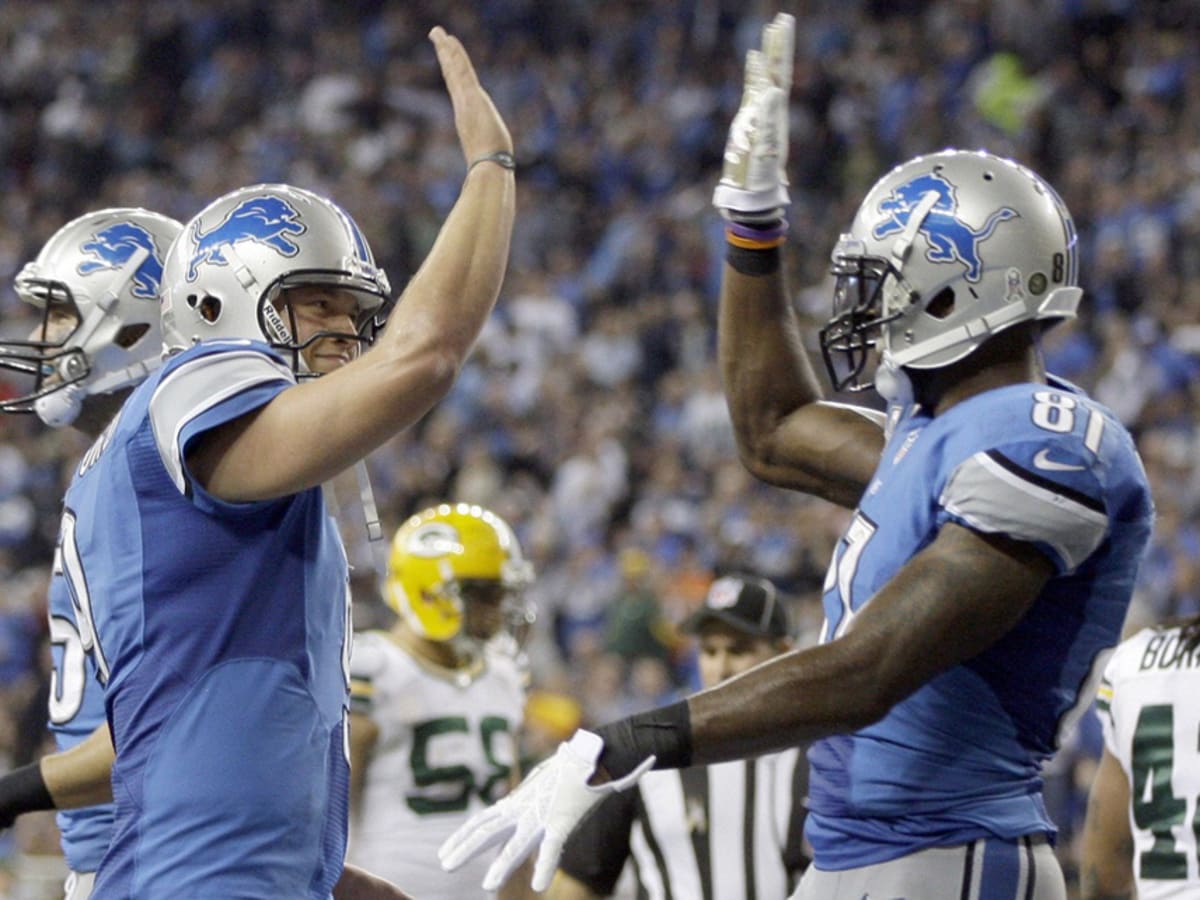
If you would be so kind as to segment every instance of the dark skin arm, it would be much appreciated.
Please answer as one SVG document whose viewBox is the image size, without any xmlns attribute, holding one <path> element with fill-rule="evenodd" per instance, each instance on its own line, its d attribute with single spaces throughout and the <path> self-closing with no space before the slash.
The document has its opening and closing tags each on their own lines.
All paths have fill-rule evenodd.
<svg viewBox="0 0 1200 900">
<path fill-rule="evenodd" d="M 1053 572 L 1050 562 L 1030 545 L 948 524 L 925 550 L 914 557 L 861 609 L 843 637 L 820 646 L 785 654 L 689 699 L 695 764 L 706 764 L 767 753 L 834 734 L 851 732 L 878 721 L 897 703 L 942 672 L 979 654 L 1006 634 L 1026 613 Z"/>
<path fill-rule="evenodd" d="M 742 275 L 726 263 L 722 285 L 719 318 L 719 357 L 725 390 L 742 462 L 754 475 L 772 484 L 812 494 L 849 508 L 856 506 L 878 463 L 884 443 L 880 425 L 845 407 L 823 402 L 823 390 L 802 343 L 799 325 L 782 271 L 760 276 Z"/>
<path fill-rule="evenodd" d="M 1128 779 L 1118 760 L 1105 749 L 1090 792 L 1084 829 L 1080 880 L 1081 900 L 1131 900 L 1134 896 L 1134 881 L 1133 864 L 1134 844 L 1129 822 L 1130 788 Z"/>
</svg>

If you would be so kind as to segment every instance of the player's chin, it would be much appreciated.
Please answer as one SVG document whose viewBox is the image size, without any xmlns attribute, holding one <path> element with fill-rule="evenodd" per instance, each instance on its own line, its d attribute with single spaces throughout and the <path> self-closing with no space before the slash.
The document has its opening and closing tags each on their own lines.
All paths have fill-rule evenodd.
<svg viewBox="0 0 1200 900">
<path fill-rule="evenodd" d="M 315 354 L 307 360 L 309 369 L 319 375 L 328 374 L 347 365 L 353 358 L 353 354 L 348 353 L 323 353 Z"/>
</svg>

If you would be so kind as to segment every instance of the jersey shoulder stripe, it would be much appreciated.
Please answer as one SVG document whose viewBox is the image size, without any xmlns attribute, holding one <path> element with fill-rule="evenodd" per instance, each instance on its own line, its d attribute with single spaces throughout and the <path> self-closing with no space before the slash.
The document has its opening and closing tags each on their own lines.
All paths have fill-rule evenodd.
<svg viewBox="0 0 1200 900">
<path fill-rule="evenodd" d="M 295 384 L 295 375 L 266 349 L 247 345 L 198 355 L 188 358 L 179 358 L 175 365 L 169 364 L 151 396 L 148 413 L 158 451 L 175 486 L 182 493 L 187 490 L 182 436 L 187 425 L 201 416 L 254 387 L 274 383 Z M 263 402 L 256 404 L 231 404 L 226 421 L 236 418 Z"/>
<path fill-rule="evenodd" d="M 1100 503 L 1082 493 L 1029 472 L 998 451 L 992 450 L 974 454 L 958 466 L 943 490 L 939 502 L 947 512 L 979 531 L 1006 534 L 1017 540 L 1039 544 L 1051 548 L 1062 571 L 1073 571 L 1103 542 L 1110 523 Z"/>
</svg>

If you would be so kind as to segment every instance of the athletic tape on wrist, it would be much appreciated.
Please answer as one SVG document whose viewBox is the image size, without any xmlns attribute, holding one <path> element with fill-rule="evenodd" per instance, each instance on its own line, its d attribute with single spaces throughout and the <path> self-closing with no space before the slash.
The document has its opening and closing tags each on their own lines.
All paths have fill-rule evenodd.
<svg viewBox="0 0 1200 900">
<path fill-rule="evenodd" d="M 55 809 L 55 804 L 44 781 L 39 762 L 34 762 L 19 768 L 0 778 L 0 819 L 11 819 L 24 813 L 33 811 Z"/>
<path fill-rule="evenodd" d="M 651 755 L 656 756 L 655 769 L 684 768 L 691 764 L 692 752 L 690 714 L 686 700 L 638 714 L 595 729 L 605 743 L 598 762 L 614 780 L 620 779 L 635 769 Z"/>
<path fill-rule="evenodd" d="M 750 248 L 728 244 L 726 250 L 726 262 L 739 273 L 752 276 L 763 276 L 771 274 L 780 268 L 782 238 L 779 245 L 760 248 Z"/>
</svg>

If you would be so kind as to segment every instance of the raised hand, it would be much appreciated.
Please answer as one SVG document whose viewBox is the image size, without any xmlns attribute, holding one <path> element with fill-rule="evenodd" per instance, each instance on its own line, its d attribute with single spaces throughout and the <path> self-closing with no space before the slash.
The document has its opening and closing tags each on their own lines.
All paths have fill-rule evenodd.
<svg viewBox="0 0 1200 900">
<path fill-rule="evenodd" d="M 724 153 L 722 176 L 714 192 L 713 203 L 725 218 L 746 223 L 767 222 L 779 219 L 790 200 L 785 169 L 788 149 L 788 99 L 793 69 L 795 20 L 791 15 L 780 13 L 763 30 L 761 49 L 752 49 L 747 53 L 742 101 L 731 125 Z"/>
<path fill-rule="evenodd" d="M 438 25 L 430 31 L 429 36 L 434 46 L 453 108 L 455 123 L 462 149 L 468 164 L 482 157 L 500 152 L 512 154 L 513 143 L 507 127 L 488 94 L 481 85 L 470 60 L 461 42 Z"/>
</svg>

